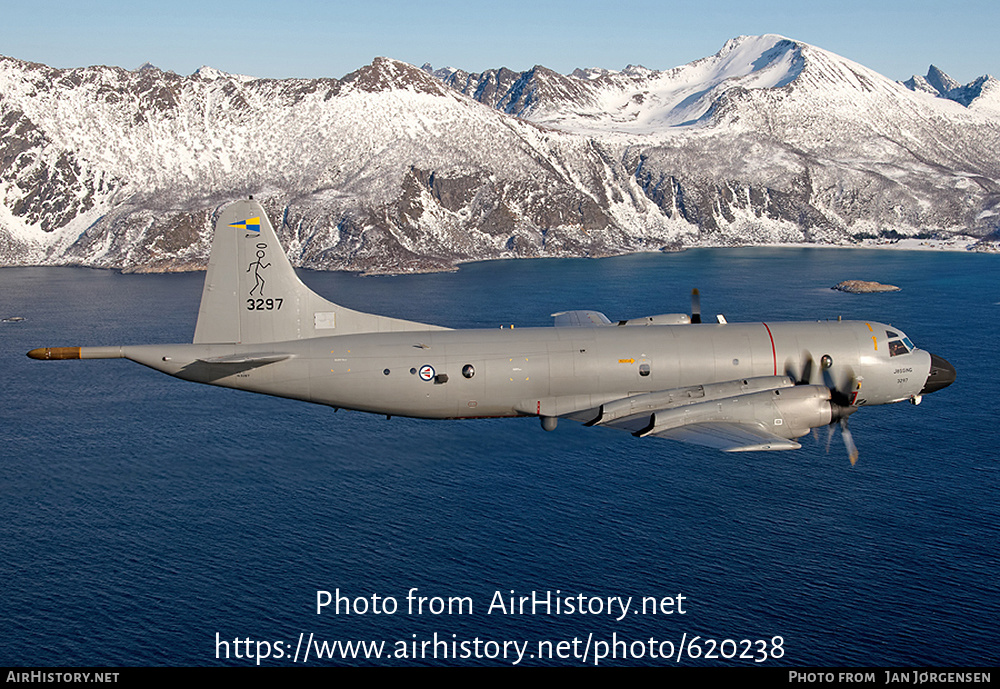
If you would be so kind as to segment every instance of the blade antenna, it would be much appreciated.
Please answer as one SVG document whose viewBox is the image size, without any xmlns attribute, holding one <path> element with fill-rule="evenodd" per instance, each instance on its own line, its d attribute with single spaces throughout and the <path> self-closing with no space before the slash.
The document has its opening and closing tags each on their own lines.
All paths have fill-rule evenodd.
<svg viewBox="0 0 1000 689">
<path fill-rule="evenodd" d="M 696 288 L 692 290 L 691 297 L 691 317 L 690 321 L 693 325 L 702 322 L 701 316 L 700 297 L 699 290 Z"/>
</svg>

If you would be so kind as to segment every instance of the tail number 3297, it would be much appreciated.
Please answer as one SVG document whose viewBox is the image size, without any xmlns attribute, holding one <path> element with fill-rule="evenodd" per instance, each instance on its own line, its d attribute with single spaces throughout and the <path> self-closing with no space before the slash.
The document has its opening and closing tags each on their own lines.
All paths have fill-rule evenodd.
<svg viewBox="0 0 1000 689">
<path fill-rule="evenodd" d="M 247 310 L 280 310 L 283 302 L 282 298 L 251 298 L 247 300 Z"/>
</svg>

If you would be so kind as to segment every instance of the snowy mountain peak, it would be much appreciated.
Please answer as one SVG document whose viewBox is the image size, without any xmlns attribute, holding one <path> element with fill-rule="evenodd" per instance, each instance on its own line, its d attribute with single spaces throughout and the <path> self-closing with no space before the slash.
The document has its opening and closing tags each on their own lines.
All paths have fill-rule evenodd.
<svg viewBox="0 0 1000 689">
<path fill-rule="evenodd" d="M 925 79 L 939 94 L 947 97 L 947 93 L 961 86 L 959 83 L 942 70 L 932 64 L 929 68 Z"/>
<path fill-rule="evenodd" d="M 969 99 L 968 107 L 973 110 L 986 111 L 1000 115 L 1000 81 L 988 74 L 978 78 L 965 87 L 966 91 L 965 97 Z"/>
<path fill-rule="evenodd" d="M 209 66 L 203 66 L 194 72 L 192 76 L 200 77 L 200 78 L 208 80 L 213 80 L 229 76 L 226 73 Z"/>
<path fill-rule="evenodd" d="M 628 64 L 622 71 L 621 73 L 626 75 L 638 77 L 646 77 L 653 74 L 654 70 L 649 69 L 642 65 L 638 65 Z"/>
<path fill-rule="evenodd" d="M 742 36 L 728 40 L 721 50 L 713 56 L 676 68 L 688 72 L 688 78 L 702 76 L 712 84 L 749 79 L 748 83 L 740 84 L 746 88 L 779 88 L 795 80 L 804 68 L 803 50 L 806 46 L 779 35 L 768 34 L 760 36 Z"/>
<path fill-rule="evenodd" d="M 928 93 L 936 96 L 940 95 L 937 89 L 932 86 L 924 76 L 914 75 L 909 79 L 903 82 L 902 81 L 903 86 L 914 92 L 919 92 Z"/>
<path fill-rule="evenodd" d="M 403 89 L 436 95 L 445 95 L 446 93 L 440 81 L 424 70 L 404 62 L 384 57 L 377 57 L 371 64 L 347 75 L 342 79 L 342 83 L 352 86 L 362 91 L 374 93 L 399 89 Z"/>
<path fill-rule="evenodd" d="M 988 74 L 982 76 L 963 86 L 938 67 L 931 65 L 925 77 L 915 75 L 901 84 L 912 91 L 923 92 L 945 99 L 951 100 L 975 111 L 1000 113 L 1000 81 Z"/>
<path fill-rule="evenodd" d="M 787 46 L 793 47 L 801 44 L 778 34 L 764 34 L 762 35 L 741 35 L 728 40 L 714 57 L 724 58 L 733 53 L 746 54 L 761 53 L 776 47 Z"/>
</svg>

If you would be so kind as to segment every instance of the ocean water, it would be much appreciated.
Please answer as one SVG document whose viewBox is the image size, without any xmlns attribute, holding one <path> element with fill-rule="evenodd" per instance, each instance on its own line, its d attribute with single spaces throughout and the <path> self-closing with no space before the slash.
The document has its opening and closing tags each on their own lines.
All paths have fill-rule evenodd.
<svg viewBox="0 0 1000 689">
<path fill-rule="evenodd" d="M 302 277 L 316 292 L 353 308 L 456 327 L 547 326 L 554 311 L 594 307 L 614 319 L 688 310 L 690 288 L 700 287 L 705 318 L 722 312 L 729 321 L 860 318 L 895 323 L 918 345 L 948 359 L 958 371 L 956 384 L 913 405 L 867 408 L 850 418 L 861 459 L 852 469 L 838 437 L 826 453 L 824 431 L 795 452 L 729 454 L 565 422 L 548 434 L 532 419 L 437 422 L 373 416 L 178 381 L 127 361 L 36 362 L 23 355 L 36 346 L 186 342 L 192 337 L 203 275 L 128 275 L 78 268 L 0 268 L 0 317 L 23 315 L 25 322 L 0 324 L 0 608 L 2 665 L 232 665 L 259 664 L 290 665 L 300 641 L 383 641 L 396 658 L 308 659 L 309 665 L 512 664 L 513 642 L 529 642 L 522 665 L 593 665 L 596 652 L 618 650 L 601 665 L 996 665 L 1000 651 L 1000 539 L 997 344 L 1000 340 L 1000 256 L 869 250 L 761 248 L 704 250 L 603 259 L 511 261 L 470 264 L 450 274 L 368 278 L 306 271 Z M 510 592 L 587 602 L 587 614 L 509 610 Z M 849 277 L 899 284 L 899 293 L 851 296 L 828 288 Z M 635 614 L 644 598 L 672 598 L 672 614 Z M 317 611 L 317 591 L 338 592 L 352 603 Z M 428 598 L 421 615 L 407 607 L 409 590 Z M 469 601 L 460 609 L 430 611 L 451 596 Z M 564 651 L 564 657 L 538 657 L 540 640 Z M 682 659 L 653 657 L 649 638 L 660 655 L 685 643 Z M 618 613 L 618 597 L 633 598 L 627 615 Z"/>
</svg>

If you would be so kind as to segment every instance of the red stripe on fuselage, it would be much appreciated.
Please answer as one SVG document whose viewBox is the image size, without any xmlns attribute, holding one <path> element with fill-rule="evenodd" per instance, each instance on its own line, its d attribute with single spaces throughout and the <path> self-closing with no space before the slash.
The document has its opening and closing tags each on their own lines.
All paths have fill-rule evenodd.
<svg viewBox="0 0 1000 689">
<path fill-rule="evenodd" d="M 777 376 L 776 351 L 772 333 L 766 323 L 762 323 L 767 330 L 770 339 L 772 350 L 772 354 L 774 365 L 773 371 L 774 371 L 773 375 Z"/>
</svg>

